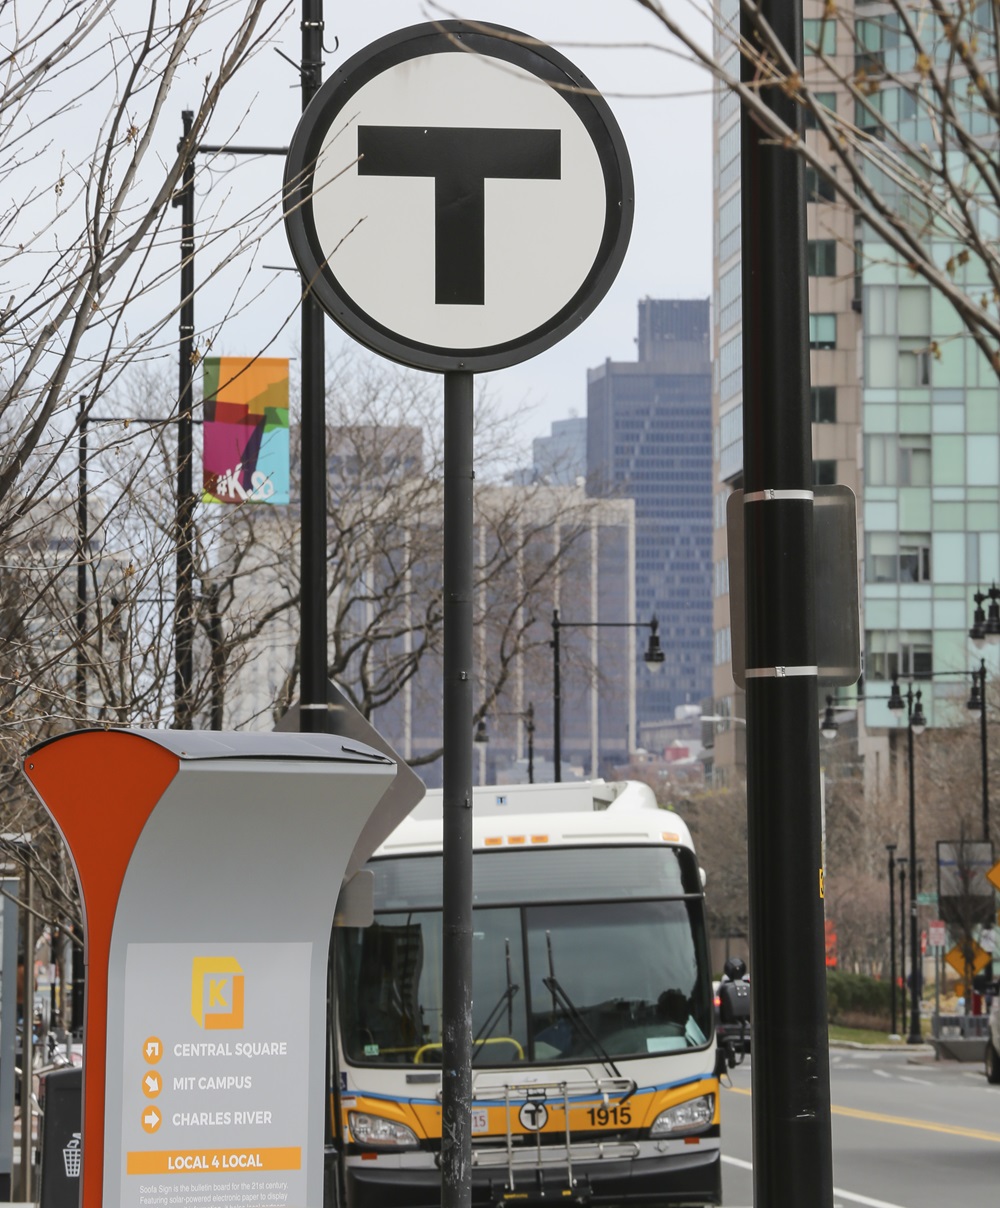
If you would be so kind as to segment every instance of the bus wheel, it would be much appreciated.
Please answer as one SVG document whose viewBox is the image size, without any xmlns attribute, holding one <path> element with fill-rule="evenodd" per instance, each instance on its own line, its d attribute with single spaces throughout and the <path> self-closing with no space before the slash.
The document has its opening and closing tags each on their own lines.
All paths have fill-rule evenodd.
<svg viewBox="0 0 1000 1208">
<path fill-rule="evenodd" d="M 988 1082 L 992 1084 L 1000 1084 L 1000 1057 L 993 1045 L 991 1040 L 988 1040 L 986 1045 L 985 1062 L 985 1073 Z"/>
</svg>

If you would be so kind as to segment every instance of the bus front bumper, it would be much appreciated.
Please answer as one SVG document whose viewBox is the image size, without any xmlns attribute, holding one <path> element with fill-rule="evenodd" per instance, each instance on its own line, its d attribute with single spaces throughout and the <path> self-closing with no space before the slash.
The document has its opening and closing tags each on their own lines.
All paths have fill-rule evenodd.
<svg viewBox="0 0 1000 1208">
<path fill-rule="evenodd" d="M 565 1168 L 554 1164 L 535 1169 L 516 1168 L 514 1189 L 507 1185 L 507 1170 L 496 1166 L 473 1166 L 471 1203 L 476 1208 L 495 1208 L 502 1205 L 576 1204 L 606 1207 L 619 1206 L 711 1206 L 722 1204 L 720 1151 L 716 1143 L 688 1149 L 680 1153 L 591 1162 L 573 1162 L 573 1186 L 569 1188 Z M 382 1165 L 377 1161 L 358 1163 L 349 1161 L 346 1170 L 347 1208 L 437 1208 L 441 1201 L 441 1177 L 437 1167 L 405 1167 L 400 1164 Z"/>
</svg>

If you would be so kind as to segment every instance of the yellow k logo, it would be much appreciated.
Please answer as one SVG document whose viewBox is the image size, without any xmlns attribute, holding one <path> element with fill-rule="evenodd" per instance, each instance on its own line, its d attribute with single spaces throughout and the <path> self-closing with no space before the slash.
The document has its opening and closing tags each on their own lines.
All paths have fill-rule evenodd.
<svg viewBox="0 0 1000 1208">
<path fill-rule="evenodd" d="M 244 978 L 241 967 L 233 957 L 195 957 L 192 962 L 191 1013 L 198 1025 L 206 1029 L 241 1029 L 244 1025 Z"/>
</svg>

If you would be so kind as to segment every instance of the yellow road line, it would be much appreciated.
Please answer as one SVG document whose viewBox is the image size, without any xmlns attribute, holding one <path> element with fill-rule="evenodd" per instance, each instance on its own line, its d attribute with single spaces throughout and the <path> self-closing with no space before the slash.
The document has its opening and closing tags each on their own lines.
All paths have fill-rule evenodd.
<svg viewBox="0 0 1000 1208">
<path fill-rule="evenodd" d="M 832 1114 L 846 1117 L 952 1135 L 1000 1144 L 1000 1133 L 989 1132 L 908 1118 L 888 1115 L 856 1109 L 832 1106 L 831 1110 Z M 751 1092 L 745 1088 L 731 1087 L 726 1089 L 734 1093 L 750 1096 Z"/>
</svg>

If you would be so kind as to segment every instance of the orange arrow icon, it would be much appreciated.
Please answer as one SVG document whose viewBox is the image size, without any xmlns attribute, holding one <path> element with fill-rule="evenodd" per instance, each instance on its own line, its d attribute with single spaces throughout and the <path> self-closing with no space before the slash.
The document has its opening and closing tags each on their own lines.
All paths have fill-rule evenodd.
<svg viewBox="0 0 1000 1208">
<path fill-rule="evenodd" d="M 143 1055 L 147 1063 L 151 1064 L 155 1064 L 159 1062 L 163 1054 L 163 1049 L 161 1040 L 155 1036 L 149 1036 L 143 1043 Z"/>
<path fill-rule="evenodd" d="M 150 1070 L 143 1078 L 142 1087 L 144 1095 L 148 1098 L 156 1098 L 162 1089 L 162 1080 L 160 1075 L 155 1071 Z"/>
<path fill-rule="evenodd" d="M 144 1112 L 142 1119 L 142 1128 L 148 1133 L 155 1133 L 159 1128 L 162 1121 L 161 1115 L 155 1107 L 151 1107 Z"/>
</svg>

